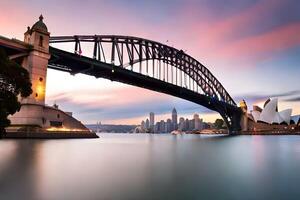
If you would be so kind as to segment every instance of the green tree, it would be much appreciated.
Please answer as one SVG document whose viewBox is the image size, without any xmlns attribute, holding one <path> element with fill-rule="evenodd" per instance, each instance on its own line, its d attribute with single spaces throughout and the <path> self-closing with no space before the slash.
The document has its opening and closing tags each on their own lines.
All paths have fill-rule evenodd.
<svg viewBox="0 0 300 200">
<path fill-rule="evenodd" d="M 216 119 L 215 123 L 214 124 L 215 128 L 219 129 L 223 129 L 222 128 L 224 124 L 224 120 L 222 119 Z"/>
<path fill-rule="evenodd" d="M 5 133 L 5 127 L 10 126 L 10 121 L 8 118 L 8 116 L 13 114 L 20 110 L 21 106 L 20 102 L 18 100 L 18 96 L 24 97 L 28 97 L 32 93 L 30 77 L 28 71 L 21 66 L 15 62 L 10 60 L 2 49 L 0 49 L 0 137 Z"/>
</svg>

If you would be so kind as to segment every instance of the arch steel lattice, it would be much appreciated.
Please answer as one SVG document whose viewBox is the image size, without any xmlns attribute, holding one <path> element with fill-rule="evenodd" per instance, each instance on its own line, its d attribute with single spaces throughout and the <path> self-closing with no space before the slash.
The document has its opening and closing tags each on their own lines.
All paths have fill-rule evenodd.
<svg viewBox="0 0 300 200">
<path fill-rule="evenodd" d="M 239 109 L 233 99 L 222 85 L 212 73 L 203 65 L 195 59 L 188 55 L 183 51 L 158 42 L 141 38 L 135 37 L 112 35 L 93 35 L 89 36 L 81 35 L 73 36 L 58 36 L 50 38 L 50 43 L 54 44 L 61 43 L 73 43 L 74 49 L 73 58 L 80 59 L 85 59 L 88 57 L 100 63 L 111 66 L 113 71 L 121 68 L 130 71 L 134 71 L 134 67 L 138 67 L 137 72 L 162 81 L 172 85 L 179 86 L 199 95 L 210 98 L 205 106 L 220 113 L 224 119 L 229 129 L 239 129 L 238 117 Z M 71 73 L 84 73 L 97 76 L 94 70 L 94 64 L 90 63 L 89 67 L 78 70 L 69 66 L 79 64 L 75 62 L 66 64 L 66 62 L 57 62 L 64 53 L 60 50 L 50 46 L 50 52 L 52 56 L 49 63 L 49 67 L 60 70 L 67 71 Z M 216 106 L 209 106 L 212 102 Z M 69 52 L 68 57 L 72 56 Z M 89 59 L 85 62 L 91 62 Z"/>
</svg>

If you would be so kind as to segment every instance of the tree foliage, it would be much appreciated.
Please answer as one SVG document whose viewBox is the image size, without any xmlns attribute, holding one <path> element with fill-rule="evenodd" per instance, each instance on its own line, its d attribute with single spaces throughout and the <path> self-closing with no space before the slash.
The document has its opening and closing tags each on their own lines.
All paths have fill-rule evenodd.
<svg viewBox="0 0 300 200">
<path fill-rule="evenodd" d="M 223 129 L 222 128 L 224 124 L 224 120 L 222 119 L 216 119 L 215 123 L 214 124 L 215 128 L 219 129 Z"/>
<path fill-rule="evenodd" d="M 24 97 L 28 97 L 32 93 L 30 77 L 28 71 L 14 61 L 9 60 L 4 51 L 0 48 L 0 134 L 5 133 L 5 127 L 10 126 L 10 121 L 8 118 L 8 116 L 13 114 L 20 110 L 21 106 L 20 102 L 18 100 L 18 96 Z"/>
</svg>

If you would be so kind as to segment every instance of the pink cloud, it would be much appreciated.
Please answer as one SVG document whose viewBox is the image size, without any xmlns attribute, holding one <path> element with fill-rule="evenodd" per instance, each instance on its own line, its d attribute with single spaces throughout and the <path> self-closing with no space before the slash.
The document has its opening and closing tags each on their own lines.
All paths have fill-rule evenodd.
<svg viewBox="0 0 300 200">
<path fill-rule="evenodd" d="M 277 28 L 277 29 L 256 36 L 252 36 L 239 40 L 224 48 L 219 52 L 222 56 L 233 59 L 238 57 L 241 58 L 262 58 L 273 53 L 282 51 L 292 47 L 300 45 L 300 23 L 292 23 Z"/>
<path fill-rule="evenodd" d="M 191 55 L 200 61 L 211 66 L 223 68 L 229 66 L 233 66 L 237 63 L 242 64 L 245 68 L 245 58 L 253 66 L 253 58 L 259 59 L 263 56 L 270 55 L 275 51 L 282 50 L 298 45 L 299 33 L 298 28 L 299 24 L 293 24 L 285 25 L 274 30 L 270 30 L 263 33 L 250 34 L 249 31 L 254 29 L 258 26 L 260 26 L 264 16 L 270 16 L 266 13 L 279 13 L 282 6 L 285 2 L 278 0 L 264 0 L 258 2 L 252 6 L 240 11 L 240 12 L 224 19 L 220 19 L 217 17 L 208 17 L 205 8 L 199 11 L 191 5 L 187 5 L 179 14 L 179 20 L 175 23 L 170 25 L 166 24 L 160 28 L 164 32 L 174 29 L 173 38 L 175 41 L 175 47 L 187 49 L 187 53 Z M 196 14 L 201 12 L 200 16 Z"/>
<path fill-rule="evenodd" d="M 127 86 L 126 87 L 112 88 L 107 89 L 103 88 L 96 89 L 90 90 L 84 90 L 84 91 L 80 88 L 71 92 L 62 93 L 58 94 L 50 94 L 47 98 L 47 102 L 52 102 L 57 101 L 58 103 L 62 101 L 66 101 L 66 100 L 70 103 L 83 106 L 87 108 L 90 106 L 95 107 L 120 107 L 128 105 L 133 105 L 138 103 L 145 102 L 157 101 L 159 96 L 159 101 L 169 100 L 171 97 L 163 94 L 148 90 L 145 93 L 145 89 Z M 76 96 L 76 98 L 73 97 Z"/>
</svg>

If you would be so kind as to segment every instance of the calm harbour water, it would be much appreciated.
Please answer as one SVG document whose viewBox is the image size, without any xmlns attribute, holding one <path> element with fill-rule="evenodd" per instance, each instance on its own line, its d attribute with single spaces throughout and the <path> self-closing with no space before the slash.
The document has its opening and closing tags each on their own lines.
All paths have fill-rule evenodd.
<svg viewBox="0 0 300 200">
<path fill-rule="evenodd" d="M 38 140 L 0 140 L 0 199 L 29 199 L 44 200 L 69 199 L 75 200 L 104 199 L 163 199 L 283 199 L 300 199 L 300 136 L 238 136 L 234 137 L 218 136 L 182 135 L 114 134 L 101 134 L 99 139 Z"/>
</svg>

